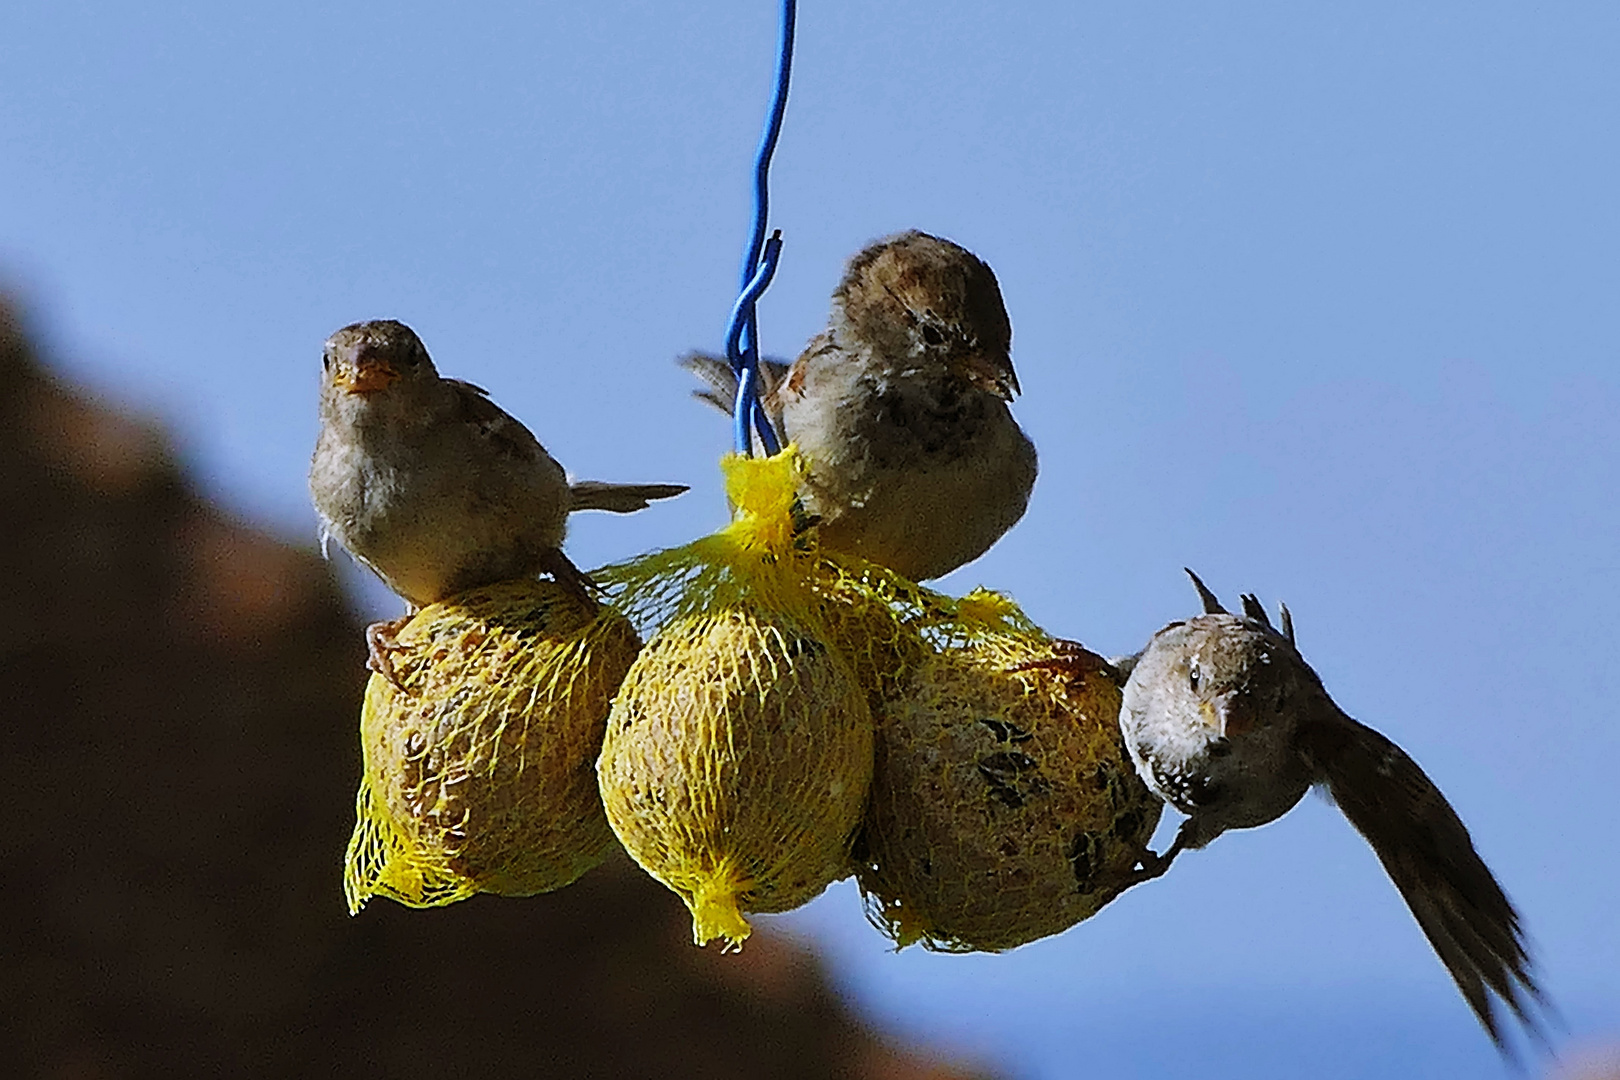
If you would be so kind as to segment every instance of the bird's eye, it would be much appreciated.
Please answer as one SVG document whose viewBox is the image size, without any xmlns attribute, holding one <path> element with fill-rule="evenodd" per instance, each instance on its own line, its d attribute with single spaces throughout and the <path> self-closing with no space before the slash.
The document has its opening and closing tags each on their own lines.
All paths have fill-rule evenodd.
<svg viewBox="0 0 1620 1080">
<path fill-rule="evenodd" d="M 929 324 L 925 324 L 922 329 L 922 336 L 926 344 L 937 347 L 943 344 L 945 340 L 944 334 L 936 327 Z"/>
<path fill-rule="evenodd" d="M 332 358 L 330 352 L 323 350 L 323 355 L 322 359 L 323 365 L 323 370 L 329 372 L 332 364 Z"/>
<path fill-rule="evenodd" d="M 1200 682 L 1200 670 L 1198 665 L 1195 661 L 1189 668 L 1189 681 L 1190 687 L 1193 692 L 1197 692 Z"/>
</svg>

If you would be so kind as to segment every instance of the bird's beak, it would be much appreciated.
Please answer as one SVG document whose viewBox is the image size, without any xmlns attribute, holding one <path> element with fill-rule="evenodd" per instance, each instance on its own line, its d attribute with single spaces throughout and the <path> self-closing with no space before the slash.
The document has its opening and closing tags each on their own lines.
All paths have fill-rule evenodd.
<svg viewBox="0 0 1620 1080">
<path fill-rule="evenodd" d="M 334 363 L 331 378 L 332 384 L 345 392 L 353 394 L 369 394 L 386 388 L 400 377 L 398 371 L 384 359 L 363 354 L 358 360 L 340 359 Z"/>
<path fill-rule="evenodd" d="M 1010 358 L 1003 356 L 998 357 L 975 351 L 967 354 L 959 363 L 959 372 L 968 383 L 1009 403 L 1021 390 Z"/>
</svg>

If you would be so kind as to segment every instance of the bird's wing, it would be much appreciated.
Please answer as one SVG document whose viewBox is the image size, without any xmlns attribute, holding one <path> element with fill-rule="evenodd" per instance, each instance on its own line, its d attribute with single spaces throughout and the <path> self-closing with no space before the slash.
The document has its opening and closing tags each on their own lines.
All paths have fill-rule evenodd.
<svg viewBox="0 0 1620 1080">
<path fill-rule="evenodd" d="M 455 392 L 458 410 L 457 420 L 476 427 L 480 436 L 499 454 L 521 462 L 551 461 L 550 456 L 526 426 L 490 400 L 486 391 L 475 385 L 461 380 L 446 378 L 444 382 Z"/>
<path fill-rule="evenodd" d="M 1196 573 L 1184 567 L 1184 571 L 1190 578 L 1201 599 L 1205 614 L 1227 614 L 1226 610 L 1215 595 L 1209 590 Z"/>
<path fill-rule="evenodd" d="M 1301 748 L 1341 810 L 1371 846 L 1473 1011 L 1499 1049 L 1507 1050 L 1490 995 L 1505 1002 L 1531 1037 L 1547 1042 L 1532 1006 L 1546 1007 L 1546 999 L 1535 981 L 1519 915 L 1474 847 L 1465 826 L 1438 788 L 1403 750 L 1387 738 L 1343 714 L 1328 701 L 1322 713 L 1300 727 Z"/>
<path fill-rule="evenodd" d="M 618 484 L 595 481 L 581 481 L 570 484 L 571 512 L 585 510 L 601 510 L 619 513 L 628 513 L 647 508 L 649 501 L 674 497 L 688 490 L 688 485 L 662 484 Z"/>
<path fill-rule="evenodd" d="M 678 364 L 695 375 L 706 384 L 704 388 L 693 391 L 693 395 L 728 414 L 732 412 L 737 383 L 736 374 L 724 357 L 697 351 L 693 351 L 679 358 Z"/>
<path fill-rule="evenodd" d="M 693 351 L 681 357 L 677 362 L 704 382 L 706 387 L 693 392 L 694 396 L 712 405 L 728 415 L 733 412 L 737 388 L 737 376 L 725 357 L 699 351 Z M 778 390 L 792 368 L 785 360 L 761 357 L 759 372 L 761 399 L 780 439 L 784 436 Z"/>
<path fill-rule="evenodd" d="M 1251 593 L 1241 594 L 1241 599 L 1245 617 L 1260 624 L 1268 629 L 1272 627 L 1263 606 L 1259 601 L 1256 595 Z"/>
</svg>

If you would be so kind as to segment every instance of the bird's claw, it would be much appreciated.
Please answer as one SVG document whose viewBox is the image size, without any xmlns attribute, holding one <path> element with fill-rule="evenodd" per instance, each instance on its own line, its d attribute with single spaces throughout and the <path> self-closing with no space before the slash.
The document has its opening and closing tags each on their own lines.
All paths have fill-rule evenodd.
<svg viewBox="0 0 1620 1080">
<path fill-rule="evenodd" d="M 368 652 L 367 669 L 379 674 L 397 690 L 403 692 L 404 688 L 393 667 L 390 654 L 394 652 L 403 651 L 409 648 L 399 643 L 397 636 L 413 615 L 408 614 L 397 619 L 369 624 L 365 630 Z"/>
<path fill-rule="evenodd" d="M 1164 875 L 1179 853 L 1186 849 L 1183 833 L 1178 832 L 1176 839 L 1163 853 L 1157 853 L 1144 846 L 1130 870 L 1123 875 L 1123 884 L 1119 887 L 1121 892 L 1132 887 L 1158 878 Z"/>
<path fill-rule="evenodd" d="M 580 599 L 594 605 L 604 591 L 590 576 L 573 564 L 560 549 L 552 549 L 544 558 L 541 569 L 548 574 L 562 587 Z"/>
<path fill-rule="evenodd" d="M 1173 855 L 1156 853 L 1145 847 L 1137 861 L 1137 865 L 1132 868 L 1127 880 L 1126 888 L 1158 878 L 1167 871 L 1173 859 Z"/>
</svg>

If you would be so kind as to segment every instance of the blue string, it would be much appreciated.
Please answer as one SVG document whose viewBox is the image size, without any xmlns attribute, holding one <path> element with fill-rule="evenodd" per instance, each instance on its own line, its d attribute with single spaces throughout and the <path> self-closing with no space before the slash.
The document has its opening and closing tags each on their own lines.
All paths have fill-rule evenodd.
<svg viewBox="0 0 1620 1080">
<path fill-rule="evenodd" d="M 738 392 L 734 408 L 735 451 L 746 456 L 751 453 L 750 424 L 754 427 L 767 454 L 775 454 L 780 448 L 772 423 L 758 400 L 758 373 L 759 359 L 756 302 L 774 276 L 781 245 L 779 231 L 766 241 L 769 166 L 779 137 L 788 93 L 796 16 L 796 0 L 783 0 L 775 85 L 770 112 L 756 155 L 754 178 L 754 215 L 750 238 L 741 269 L 740 294 L 729 321 L 726 337 L 726 355 L 738 377 Z"/>
</svg>

